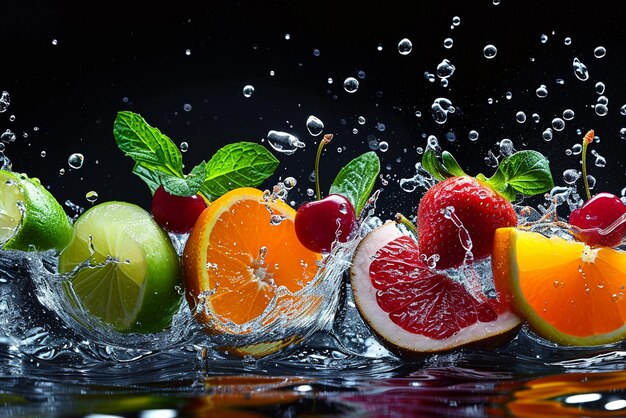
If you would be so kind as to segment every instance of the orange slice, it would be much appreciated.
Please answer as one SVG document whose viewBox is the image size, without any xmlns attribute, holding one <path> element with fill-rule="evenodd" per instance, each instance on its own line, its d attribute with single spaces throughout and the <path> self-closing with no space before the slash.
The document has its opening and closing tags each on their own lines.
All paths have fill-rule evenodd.
<svg viewBox="0 0 626 418">
<path fill-rule="evenodd" d="M 280 338 L 280 342 L 272 340 L 271 335 L 263 335 L 274 322 L 296 317 L 300 314 L 312 314 L 320 301 L 311 300 L 303 290 L 316 276 L 321 255 L 307 249 L 298 242 L 294 227 L 295 210 L 282 201 L 266 199 L 262 191 L 254 188 L 239 188 L 225 194 L 211 203 L 198 219 L 187 241 L 182 258 L 187 300 L 197 320 L 212 334 L 224 334 L 241 335 L 258 332 L 262 338 L 241 350 L 241 354 L 266 354 L 294 341 L 294 338 Z"/>
<path fill-rule="evenodd" d="M 492 265 L 494 281 L 498 291 L 513 302 L 513 306 L 526 318 L 530 326 L 540 335 L 552 341 L 565 345 L 588 346 L 617 342 L 626 337 L 626 253 L 621 251 L 606 247 L 591 248 L 583 243 L 554 236 L 549 238 L 540 233 L 511 228 L 496 229 Z"/>
</svg>

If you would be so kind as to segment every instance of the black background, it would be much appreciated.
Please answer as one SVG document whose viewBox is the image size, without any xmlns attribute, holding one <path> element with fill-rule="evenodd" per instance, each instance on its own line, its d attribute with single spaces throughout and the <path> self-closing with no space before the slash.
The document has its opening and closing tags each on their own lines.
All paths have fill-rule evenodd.
<svg viewBox="0 0 626 418">
<path fill-rule="evenodd" d="M 261 187 L 266 187 L 287 176 L 295 176 L 299 184 L 289 197 L 297 205 L 305 199 L 318 138 L 308 135 L 305 124 L 308 115 L 316 115 L 335 136 L 322 157 L 321 189 L 327 190 L 339 168 L 357 155 L 369 150 L 368 135 L 389 143 L 389 151 L 379 153 L 387 183 L 379 203 L 380 214 L 387 218 L 397 211 L 414 212 L 420 194 L 401 191 L 397 180 L 413 176 L 419 156 L 415 148 L 425 146 L 427 135 L 436 135 L 443 148 L 452 152 L 469 174 L 494 172 L 483 160 L 489 150 L 498 153 L 498 140 L 511 139 L 517 149 L 538 149 L 550 158 L 556 184 L 563 185 L 562 170 L 580 167 L 579 158 L 565 153 L 589 129 L 594 129 L 601 140 L 592 147 L 608 161 L 603 169 L 590 164 L 589 172 L 597 178 L 597 189 L 619 194 L 625 183 L 624 149 L 620 131 L 626 124 L 620 109 L 624 104 L 626 57 L 624 15 L 605 2 L 578 4 L 562 1 L 550 2 L 481 0 L 477 1 L 367 2 L 260 1 L 256 2 L 174 2 L 161 6 L 131 2 L 83 2 L 79 5 L 60 2 L 6 1 L 0 2 L 0 88 L 12 96 L 8 110 L 0 115 L 0 131 L 11 129 L 19 138 L 4 150 L 13 163 L 13 169 L 39 178 L 59 200 L 89 207 L 85 194 L 93 190 L 99 194 L 98 201 L 127 200 L 149 209 L 150 190 L 131 173 L 132 161 L 117 148 L 111 131 L 117 110 L 134 110 L 178 144 L 187 141 L 190 149 L 183 156 L 187 169 L 208 158 L 223 144 L 243 140 L 261 143 L 270 129 L 293 133 L 308 145 L 291 156 L 273 153 L 282 161 L 274 177 Z M 437 97 L 449 98 L 457 109 L 444 125 L 434 122 L 429 108 Z M 433 73 L 444 58 L 457 67 L 447 87 L 427 81 L 423 72 Z M 542 132 L 569 107 L 577 115 L 549 142 L 542 140 Z M 605 83 L 610 113 L 602 117 L 595 114 L 596 82 Z M 341 86 L 346 77 L 357 77 L 358 70 L 366 73 L 357 92 L 349 95 Z M 589 68 L 590 80 L 578 81 L 571 65 L 576 57 Z M 77 170 L 68 167 L 67 157 L 76 151 L 85 155 L 84 166 Z M 413 42 L 412 53 L 401 56 L 396 45 L 404 37 Z M 490 61 L 483 56 L 483 46 L 494 43 L 499 53 Z M 538 98 L 534 90 L 544 83 L 550 92 L 546 98 Z M 605 58 L 595 58 L 593 52 L 599 45 L 608 49 Z M 255 93 L 247 99 L 241 91 L 246 84 L 254 85 Z M 527 120 L 523 125 L 514 119 L 518 111 L 526 112 Z M 467 138 L 472 128 L 481 135 L 475 143 Z M 455 41 L 451 50 L 444 47 L 446 37 Z M 539 124 L 530 120 L 533 113 L 540 114 Z M 461 24 L 453 27 L 453 17 L 459 16 Z M 450 132 L 456 136 L 455 142 L 445 139 Z M 362 126 L 356 121 L 360 115 L 367 120 Z M 385 131 L 377 130 L 377 123 L 385 123 Z"/>
</svg>

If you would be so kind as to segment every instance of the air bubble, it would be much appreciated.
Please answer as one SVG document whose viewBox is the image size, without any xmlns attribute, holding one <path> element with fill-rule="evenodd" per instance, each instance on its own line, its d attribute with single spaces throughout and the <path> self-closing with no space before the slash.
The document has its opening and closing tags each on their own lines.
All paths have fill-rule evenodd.
<svg viewBox="0 0 626 418">
<path fill-rule="evenodd" d="M 308 131 L 312 136 L 316 136 L 320 135 L 323 131 L 324 127 L 324 124 L 320 119 L 313 115 L 310 115 L 307 120 L 306 122 L 306 126 Z"/>
<path fill-rule="evenodd" d="M 567 109 L 563 111 L 563 119 L 567 120 L 571 120 L 574 118 L 575 114 L 573 110 L 571 109 Z"/>
<path fill-rule="evenodd" d="M 565 127 L 565 123 L 563 119 L 559 118 L 554 118 L 552 121 L 552 128 L 556 131 L 562 131 Z"/>
<path fill-rule="evenodd" d="M 577 155 L 581 154 L 582 150 L 582 145 L 580 144 L 574 144 L 571 149 L 572 149 L 572 153 L 575 155 Z"/>
<path fill-rule="evenodd" d="M 526 120 L 526 115 L 524 112 L 520 111 L 518 111 L 515 117 L 517 122 L 520 123 L 524 123 Z"/>
<path fill-rule="evenodd" d="M 587 68 L 578 58 L 574 58 L 572 64 L 574 71 L 575 76 L 580 80 L 583 81 L 587 80 L 589 78 L 589 74 Z"/>
<path fill-rule="evenodd" d="M 273 149 L 284 154 L 289 155 L 293 154 L 297 149 L 305 147 L 305 143 L 301 142 L 297 137 L 291 134 L 285 132 L 270 130 L 267 135 L 268 142 Z"/>
<path fill-rule="evenodd" d="M 544 44 L 548 41 L 548 36 L 546 34 L 542 34 L 540 37 L 540 42 Z"/>
<path fill-rule="evenodd" d="M 595 113 L 599 116 L 605 116 L 608 112 L 608 108 L 606 105 L 602 104 L 597 104 L 595 107 Z"/>
<path fill-rule="evenodd" d="M 437 76 L 441 78 L 441 79 L 445 79 L 453 75 L 455 68 L 448 59 L 444 59 L 437 67 Z"/>
<path fill-rule="evenodd" d="M 247 85 L 243 87 L 243 93 L 244 97 L 248 98 L 252 96 L 255 90 L 254 86 L 250 85 Z"/>
<path fill-rule="evenodd" d="M 533 113 L 532 118 L 533 122 L 538 123 L 540 122 L 540 115 L 536 113 Z"/>
<path fill-rule="evenodd" d="M 477 141 L 479 137 L 479 133 L 475 130 L 471 130 L 468 135 L 469 140 L 472 141 Z"/>
<path fill-rule="evenodd" d="M 72 153 L 68 158 L 68 164 L 71 168 L 76 169 L 80 169 L 82 166 L 84 162 L 84 158 L 83 154 L 79 153 Z"/>
<path fill-rule="evenodd" d="M 571 37 L 566 37 L 564 40 L 564 44 L 567 45 L 571 45 L 572 41 Z"/>
<path fill-rule="evenodd" d="M 319 57 L 321 53 L 319 49 L 315 49 L 313 50 L 313 54 L 315 57 Z"/>
<path fill-rule="evenodd" d="M 183 106 L 183 110 L 186 112 L 190 112 L 192 109 L 192 105 L 188 103 L 185 103 Z"/>
<path fill-rule="evenodd" d="M 626 128 L 621 128 L 620 131 L 620 137 L 622 140 L 626 140 Z"/>
<path fill-rule="evenodd" d="M 515 151 L 513 143 L 510 139 L 502 139 L 499 144 L 500 152 L 501 156 L 507 157 L 513 154 Z"/>
<path fill-rule="evenodd" d="M 296 186 L 297 182 L 297 181 L 294 177 L 290 176 L 288 177 L 286 177 L 283 181 L 284 186 L 286 190 L 290 190 L 294 188 Z"/>
<path fill-rule="evenodd" d="M 386 152 L 389 148 L 389 144 L 385 141 L 380 141 L 378 147 L 381 152 Z"/>
<path fill-rule="evenodd" d="M 542 98 L 543 98 L 547 97 L 548 93 L 547 87 L 546 86 L 542 84 L 539 88 L 536 89 L 536 93 L 537 97 Z"/>
<path fill-rule="evenodd" d="M 401 55 L 408 55 L 412 50 L 412 43 L 409 39 L 405 38 L 398 43 L 398 50 Z"/>
<path fill-rule="evenodd" d="M 565 183 L 569 185 L 573 185 L 580 177 L 580 172 L 574 169 L 568 169 L 563 172 L 563 179 Z"/>
<path fill-rule="evenodd" d="M 605 89 L 605 84 L 601 82 L 597 82 L 595 85 L 595 89 L 596 93 L 600 95 L 604 93 Z"/>
<path fill-rule="evenodd" d="M 551 128 L 548 128 L 544 130 L 542 134 L 542 138 L 543 140 L 548 142 L 552 140 L 553 138 L 553 132 Z"/>
<path fill-rule="evenodd" d="M 434 120 L 439 124 L 443 124 L 447 121 L 448 113 L 454 113 L 455 109 L 452 105 L 452 103 L 449 99 L 443 98 L 437 98 L 431 106 L 431 113 Z"/>
<path fill-rule="evenodd" d="M 366 120 L 363 116 L 359 116 L 357 121 L 360 125 L 364 125 L 366 121 Z"/>
<path fill-rule="evenodd" d="M 595 177 L 594 177 L 591 175 L 587 175 L 588 184 L 590 189 L 593 189 L 595 187 L 596 181 Z"/>
<path fill-rule="evenodd" d="M 599 46 L 594 49 L 594 56 L 597 58 L 603 58 L 606 54 L 606 50 L 603 46 Z"/>
<path fill-rule="evenodd" d="M 454 42 L 452 38 L 446 38 L 444 41 L 444 48 L 449 49 L 450 49 L 454 46 L 453 45 Z"/>
<path fill-rule="evenodd" d="M 351 93 L 352 93 L 356 92 L 359 86 L 359 81 L 353 77 L 349 77 L 344 80 L 344 81 L 343 85 L 346 92 Z"/>
<path fill-rule="evenodd" d="M 97 201 L 98 197 L 99 197 L 97 192 L 95 191 L 91 191 L 87 192 L 85 197 L 88 202 L 93 203 Z"/>
<path fill-rule="evenodd" d="M 17 138 L 16 134 L 9 129 L 8 129 L 0 135 L 0 141 L 4 142 L 5 143 L 10 143 L 14 142 Z"/>
<path fill-rule="evenodd" d="M 497 48 L 493 45 L 491 44 L 489 44 L 484 47 L 483 52 L 484 57 L 488 59 L 492 59 L 496 56 L 497 52 Z"/>
<path fill-rule="evenodd" d="M 606 166 L 606 159 L 597 153 L 597 151 L 593 150 L 591 150 L 593 156 L 594 154 L 595 159 L 595 163 L 594 161 L 595 166 L 602 168 Z"/>
<path fill-rule="evenodd" d="M 2 91 L 1 95 L 0 96 L 0 113 L 2 113 L 6 111 L 10 104 L 10 94 L 6 91 Z"/>
<path fill-rule="evenodd" d="M 181 141 L 179 148 L 182 153 L 187 152 L 189 148 L 189 146 L 188 142 L 184 141 L 182 143 Z"/>
</svg>

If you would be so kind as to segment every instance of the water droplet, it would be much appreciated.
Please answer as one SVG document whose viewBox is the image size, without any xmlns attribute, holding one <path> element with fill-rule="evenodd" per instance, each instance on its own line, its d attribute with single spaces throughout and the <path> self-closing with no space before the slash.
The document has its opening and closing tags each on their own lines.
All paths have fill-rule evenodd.
<svg viewBox="0 0 626 418">
<path fill-rule="evenodd" d="M 533 113 L 532 118 L 533 122 L 538 123 L 540 122 L 540 115 L 536 113 Z"/>
<path fill-rule="evenodd" d="M 365 124 L 366 120 L 363 116 L 359 116 L 358 119 L 358 123 L 361 125 Z"/>
<path fill-rule="evenodd" d="M 99 197 L 97 192 L 95 191 L 90 191 L 86 193 L 86 200 L 90 202 L 90 203 L 94 203 L 98 198 Z"/>
<path fill-rule="evenodd" d="M 286 40 L 290 40 L 291 36 L 289 33 L 287 33 L 284 35 L 284 39 Z"/>
<path fill-rule="evenodd" d="M 58 45 L 58 40 L 56 39 L 52 39 L 51 44 L 54 46 Z"/>
<path fill-rule="evenodd" d="M 453 45 L 454 42 L 452 38 L 446 38 L 444 41 L 444 48 L 449 49 L 450 49 L 454 46 Z"/>
<path fill-rule="evenodd" d="M 405 38 L 398 43 L 398 50 L 401 55 L 408 55 L 412 50 L 412 43 L 409 39 Z"/>
<path fill-rule="evenodd" d="M 272 214 L 270 217 L 270 223 L 272 226 L 276 226 L 282 223 L 283 220 L 287 218 L 285 217 L 287 216 L 283 215 Z"/>
<path fill-rule="evenodd" d="M 80 169 L 82 166 L 84 162 L 84 156 L 80 153 L 73 153 L 75 154 L 71 154 L 68 158 L 68 165 L 72 168 L 76 169 Z"/>
<path fill-rule="evenodd" d="M 10 94 L 6 91 L 2 91 L 1 95 L 0 96 L 0 113 L 2 113 L 6 111 L 10 104 Z"/>
<path fill-rule="evenodd" d="M 45 158 L 47 154 L 45 150 L 42 150 L 40 154 L 42 158 Z"/>
<path fill-rule="evenodd" d="M 565 125 L 565 123 L 563 119 L 559 118 L 554 118 L 552 121 L 552 128 L 556 131 L 561 131 L 564 129 Z"/>
<path fill-rule="evenodd" d="M 546 34 L 542 34 L 540 37 L 540 42 L 544 44 L 548 41 L 548 36 Z"/>
<path fill-rule="evenodd" d="M 448 113 L 454 113 L 454 108 L 451 101 L 446 98 L 437 98 L 431 106 L 431 113 L 434 120 L 439 124 L 443 124 L 447 121 Z"/>
<path fill-rule="evenodd" d="M 283 184 L 286 190 L 290 190 L 294 188 L 296 186 L 297 182 L 297 181 L 294 177 L 288 176 L 290 177 L 286 177 L 283 181 Z"/>
<path fill-rule="evenodd" d="M 595 90 L 597 94 L 603 94 L 605 90 L 605 84 L 601 82 L 597 82 L 595 85 Z"/>
<path fill-rule="evenodd" d="M 333 78 L 331 78 L 329 77 L 327 81 L 328 84 L 332 84 L 333 82 Z"/>
<path fill-rule="evenodd" d="M 455 66 L 451 64 L 451 63 L 448 59 L 444 59 L 441 63 L 438 64 L 436 72 L 437 72 L 437 76 L 441 78 L 441 79 L 445 79 L 449 77 L 453 74 L 455 70 Z"/>
<path fill-rule="evenodd" d="M 595 177 L 594 177 L 591 175 L 587 175 L 587 178 L 590 189 L 593 189 L 595 187 L 596 181 Z"/>
<path fill-rule="evenodd" d="M 477 141 L 479 137 L 479 133 L 475 130 L 471 130 L 469 133 L 468 137 L 470 141 Z"/>
<path fill-rule="evenodd" d="M 541 98 L 545 98 L 548 94 L 548 91 L 546 86 L 542 84 L 539 88 L 536 89 L 536 93 L 537 97 Z"/>
<path fill-rule="evenodd" d="M 284 154 L 289 155 L 293 154 L 297 149 L 305 147 L 305 143 L 301 142 L 297 137 L 291 134 L 285 132 L 270 130 L 267 135 L 268 142 L 273 149 Z"/>
<path fill-rule="evenodd" d="M 308 188 L 306 192 L 309 197 L 313 196 L 315 193 L 313 189 L 309 188 Z"/>
<path fill-rule="evenodd" d="M 357 73 L 357 77 L 360 79 L 364 79 L 366 76 L 366 75 L 365 71 L 361 70 L 360 69 Z"/>
<path fill-rule="evenodd" d="M 566 184 L 573 185 L 580 177 L 580 172 L 574 169 L 568 169 L 563 172 L 563 179 Z"/>
<path fill-rule="evenodd" d="M 565 84 L 565 80 L 560 78 L 557 78 L 555 81 L 555 83 L 559 85 L 563 85 Z"/>
<path fill-rule="evenodd" d="M 254 86 L 250 85 L 245 85 L 243 88 L 243 93 L 244 97 L 248 98 L 252 96 L 255 90 Z"/>
<path fill-rule="evenodd" d="M 542 134 L 542 138 L 543 140 L 548 142 L 552 140 L 553 138 L 553 132 L 551 128 L 548 128 L 544 130 Z"/>
<path fill-rule="evenodd" d="M 312 136 L 316 136 L 320 135 L 323 131 L 324 127 L 324 124 L 320 119 L 313 115 L 310 115 L 306 121 L 306 125 L 307 129 Z"/>
<path fill-rule="evenodd" d="M 65 169 L 63 168 L 62 167 L 59 171 L 59 175 L 62 176 L 65 174 Z"/>
<path fill-rule="evenodd" d="M 383 45 L 379 43 L 377 46 L 377 51 L 382 51 L 383 49 Z"/>
<path fill-rule="evenodd" d="M 454 26 L 459 26 L 461 22 L 461 20 L 459 16 L 454 16 L 452 20 L 453 27 Z"/>
<path fill-rule="evenodd" d="M 593 156 L 594 154 L 595 159 L 595 163 L 594 161 L 595 166 L 602 168 L 606 166 L 606 159 L 600 155 L 599 155 L 597 151 L 593 150 L 591 150 Z"/>
<path fill-rule="evenodd" d="M 620 131 L 620 137 L 622 140 L 626 140 L 626 128 L 621 128 Z"/>
<path fill-rule="evenodd" d="M 582 145 L 580 144 L 574 144 L 572 147 L 572 153 L 575 155 L 579 155 L 582 151 Z"/>
<path fill-rule="evenodd" d="M 492 59 L 496 56 L 497 52 L 497 48 L 493 45 L 491 44 L 489 44 L 485 46 L 483 50 L 483 55 L 488 59 Z"/>
<path fill-rule="evenodd" d="M 313 54 L 315 57 L 319 57 L 321 53 L 319 49 L 315 49 L 313 50 Z"/>
<path fill-rule="evenodd" d="M 389 145 L 388 144 L 386 141 L 380 141 L 378 145 L 378 147 L 381 152 L 385 152 L 389 149 Z"/>
<path fill-rule="evenodd" d="M 187 152 L 189 147 L 188 142 L 182 141 L 179 147 L 179 148 L 181 151 L 182 152 Z"/>
<path fill-rule="evenodd" d="M 430 82 L 434 82 L 436 80 L 436 76 L 433 74 L 426 71 L 425 73 L 424 71 L 424 77 Z"/>
<path fill-rule="evenodd" d="M 515 117 L 518 123 L 524 123 L 526 120 L 526 114 L 522 111 L 518 111 Z"/>
<path fill-rule="evenodd" d="M 345 215 L 346 214 L 348 213 L 348 208 L 346 203 L 341 203 L 338 209 L 340 213 Z"/>
<path fill-rule="evenodd" d="M 419 111 L 415 111 L 415 116 L 419 118 L 422 116 L 422 112 L 418 110 Z"/>
<path fill-rule="evenodd" d="M 384 123 L 378 122 L 375 126 L 376 129 L 381 132 L 385 131 L 386 127 L 386 125 Z"/>
<path fill-rule="evenodd" d="M 597 104 L 595 107 L 595 113 L 599 116 L 605 116 L 608 112 L 608 108 L 606 105 L 602 104 Z"/>
<path fill-rule="evenodd" d="M 604 57 L 606 53 L 606 49 L 602 46 L 599 46 L 594 49 L 594 56 L 597 58 L 602 58 Z"/>
<path fill-rule="evenodd" d="M 183 106 L 184 111 L 186 112 L 190 112 L 192 109 L 192 108 L 191 104 L 185 103 Z"/>
<path fill-rule="evenodd" d="M 16 134 L 9 129 L 8 129 L 0 135 L 0 141 L 4 142 L 5 143 L 11 143 L 15 141 L 17 137 Z"/>
<path fill-rule="evenodd" d="M 456 136 L 454 132 L 450 132 L 446 133 L 446 139 L 450 142 L 455 142 L 456 140 Z"/>
<path fill-rule="evenodd" d="M 499 146 L 500 150 L 500 154 L 505 157 L 512 155 L 515 151 L 513 143 L 510 139 L 502 139 L 500 142 Z"/>
<path fill-rule="evenodd" d="M 344 80 L 344 81 L 343 85 L 346 92 L 351 93 L 352 93 L 356 92 L 359 86 L 359 81 L 353 77 L 349 77 Z"/>
<path fill-rule="evenodd" d="M 574 118 L 575 114 L 573 110 L 571 109 L 567 109 L 563 111 L 563 119 L 567 120 L 571 120 Z"/>
<path fill-rule="evenodd" d="M 512 94 L 510 91 L 505 93 L 505 97 L 507 100 L 511 100 L 512 98 Z"/>
<path fill-rule="evenodd" d="M 583 81 L 587 80 L 589 78 L 589 74 L 587 68 L 578 58 L 574 58 L 573 61 L 573 67 L 575 76 L 580 80 Z"/>
<path fill-rule="evenodd" d="M 564 44 L 567 45 L 571 45 L 572 41 L 571 37 L 566 37 L 564 40 Z"/>
</svg>

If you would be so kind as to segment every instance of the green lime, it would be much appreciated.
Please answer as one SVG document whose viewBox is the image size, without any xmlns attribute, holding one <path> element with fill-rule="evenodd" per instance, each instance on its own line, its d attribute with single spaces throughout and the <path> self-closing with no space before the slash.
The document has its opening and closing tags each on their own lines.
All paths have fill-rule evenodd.
<svg viewBox="0 0 626 418">
<path fill-rule="evenodd" d="M 0 170 L 0 245 L 3 249 L 27 251 L 33 250 L 42 251 L 53 249 L 60 251 L 70 240 L 72 228 L 71 222 L 63 208 L 51 193 L 35 178 L 29 178 L 25 175 L 3 170 Z"/>
<path fill-rule="evenodd" d="M 84 212 L 74 223 L 70 244 L 61 253 L 59 259 L 59 272 L 63 274 L 71 271 L 80 266 L 70 277 L 71 287 L 85 310 L 119 332 L 131 332 L 148 333 L 161 331 L 171 324 L 172 317 L 180 305 L 182 296 L 177 290 L 182 288 L 182 276 L 179 258 L 168 235 L 145 209 L 131 203 L 111 201 L 99 204 Z"/>
</svg>

